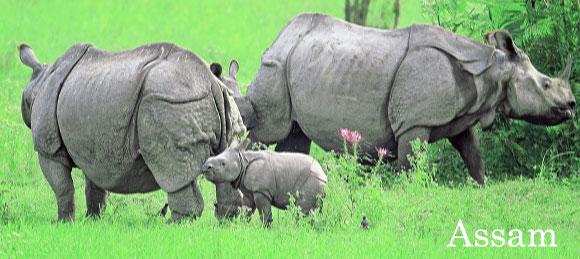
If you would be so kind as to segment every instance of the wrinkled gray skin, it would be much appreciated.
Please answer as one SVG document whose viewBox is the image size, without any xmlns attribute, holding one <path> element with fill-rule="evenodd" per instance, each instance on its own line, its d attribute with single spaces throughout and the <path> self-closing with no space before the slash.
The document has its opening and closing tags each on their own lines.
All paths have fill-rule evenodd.
<svg viewBox="0 0 580 259">
<path fill-rule="evenodd" d="M 480 184 L 484 185 L 484 171 L 475 126 L 478 122 L 484 130 L 491 129 L 497 113 L 541 125 L 554 125 L 574 117 L 576 103 L 568 81 L 571 67 L 570 57 L 562 76 L 551 78 L 537 71 L 531 63 L 527 55 L 515 46 L 511 37 L 507 32 L 500 31 L 486 35 L 484 44 L 432 25 L 417 25 L 395 30 L 382 30 L 363 27 L 321 14 L 302 14 L 291 20 L 282 30 L 270 48 L 263 53 L 261 65 L 245 96 L 236 99 L 243 118 L 254 118 L 243 122 L 250 131 L 248 137 L 253 140 L 277 145 L 276 151 L 296 151 L 308 153 L 312 140 L 325 150 L 343 151 L 343 142 L 339 133 L 340 127 L 360 131 L 364 138 L 358 150 L 376 157 L 375 147 L 385 147 L 396 152 L 399 165 L 409 168 L 407 157 L 412 151 L 409 142 L 415 139 L 432 142 L 446 137 L 459 152 L 472 177 Z"/>
<path fill-rule="evenodd" d="M 85 175 L 86 183 L 87 216 L 97 216 L 106 205 L 108 191 L 120 193 L 140 193 L 163 189 L 168 195 L 168 203 L 172 213 L 171 221 L 201 216 L 203 208 L 203 199 L 196 181 L 202 165 L 209 156 L 223 151 L 233 139 L 243 135 L 245 130 L 230 91 L 211 72 L 208 64 L 193 53 L 169 43 L 156 43 L 121 52 L 106 52 L 87 44 L 75 45 L 51 65 L 41 64 L 30 47 L 24 44 L 19 47 L 21 62 L 33 69 L 29 85 L 24 89 L 22 104 L 22 114 L 25 124 L 31 129 L 35 149 L 38 153 L 41 168 L 57 198 L 59 220 L 74 220 L 74 188 L 70 170 L 76 167 L 81 169 Z M 223 199 L 236 201 L 241 204 L 241 194 L 225 183 L 217 188 Z"/>
<path fill-rule="evenodd" d="M 202 167 L 202 172 L 208 180 L 214 183 L 228 183 L 242 191 L 244 198 L 251 201 L 250 207 L 252 212 L 257 208 L 263 223 L 268 226 L 272 221 L 271 205 L 284 210 L 289 204 L 290 194 L 296 198 L 295 204 L 300 207 L 303 213 L 307 214 L 316 209 L 318 197 L 324 197 L 324 189 L 328 180 L 319 163 L 310 156 L 299 153 L 263 151 L 245 151 L 249 141 L 239 144 L 235 142 L 221 154 L 209 158 Z"/>
<path fill-rule="evenodd" d="M 257 119 L 253 110 L 252 104 L 248 100 L 248 99 L 243 97 L 241 94 L 240 88 L 236 80 L 236 78 L 239 68 L 239 64 L 235 59 L 230 62 L 229 72 L 229 76 L 222 76 L 222 68 L 220 64 L 216 63 L 212 63 L 211 66 L 212 73 L 222 81 L 228 88 L 234 92 L 234 99 L 239 110 L 242 111 L 246 111 L 242 115 L 242 117 L 244 124 L 254 125 Z M 243 117 L 245 113 L 246 117 Z"/>
<path fill-rule="evenodd" d="M 233 218 L 239 214 L 241 208 L 249 206 L 249 200 L 241 200 L 244 198 L 240 191 L 232 188 L 230 184 L 216 184 L 216 201 L 214 204 L 216 217 L 220 219 L 228 218 L 229 219 Z M 247 109 L 251 107 L 249 103 L 245 102 L 241 99 L 241 93 L 240 88 L 236 80 L 236 78 L 239 68 L 239 64 L 235 59 L 230 62 L 229 72 L 227 76 L 222 76 L 222 68 L 220 64 L 216 63 L 212 63 L 210 66 L 211 72 L 234 93 L 234 98 L 235 102 Z M 256 119 L 249 117 L 247 118 L 241 118 L 245 121 L 252 121 Z"/>
</svg>

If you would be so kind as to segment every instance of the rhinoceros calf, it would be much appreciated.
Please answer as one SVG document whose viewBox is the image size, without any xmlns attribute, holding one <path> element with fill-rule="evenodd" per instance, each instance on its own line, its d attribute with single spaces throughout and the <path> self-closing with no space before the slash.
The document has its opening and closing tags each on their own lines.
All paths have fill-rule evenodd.
<svg viewBox="0 0 580 259">
<path fill-rule="evenodd" d="M 268 225 L 272 220 L 271 205 L 284 210 L 289 204 L 290 194 L 296 198 L 295 205 L 299 206 L 303 213 L 307 214 L 317 208 L 318 197 L 325 197 L 324 189 L 328 180 L 319 163 L 311 157 L 300 153 L 261 151 L 245 151 L 249 141 L 239 144 L 235 142 L 221 154 L 209 158 L 202 167 L 202 172 L 208 180 L 216 184 L 231 183 L 234 188 L 239 188 L 244 195 L 244 199 L 250 199 L 250 206 L 252 210 L 258 209 L 262 222 Z"/>
<path fill-rule="evenodd" d="M 343 142 L 339 134 L 340 127 L 359 130 L 366 140 L 359 144 L 359 152 L 376 156 L 375 147 L 383 147 L 397 151 L 398 163 L 408 167 L 407 155 L 413 153 L 409 141 L 416 139 L 433 142 L 447 137 L 461 155 L 472 177 L 480 184 L 484 183 L 483 165 L 475 125 L 479 123 L 484 130 L 491 128 L 498 112 L 510 118 L 522 119 L 535 124 L 554 125 L 574 117 L 576 102 L 568 82 L 571 66 L 570 58 L 561 76 L 552 78 L 537 71 L 525 53 L 516 47 L 510 35 L 502 31 L 486 35 L 487 45 L 435 26 L 417 25 L 395 30 L 382 30 L 363 27 L 321 14 L 302 14 L 292 19 L 281 31 L 269 49 L 263 53 L 259 70 L 243 98 L 238 92 L 236 100 L 251 139 L 269 144 L 277 143 L 276 151 L 297 151 L 309 153 L 311 140 L 326 150 L 343 151 Z"/>
<path fill-rule="evenodd" d="M 203 199 L 196 181 L 202 165 L 210 155 L 224 150 L 234 138 L 243 134 L 245 130 L 238 111 L 230 92 L 220 80 L 212 74 L 208 64 L 193 53 L 169 43 L 148 44 L 132 50 L 117 52 L 104 51 L 87 44 L 74 45 L 51 65 L 40 64 L 31 48 L 24 44 L 20 46 L 20 58 L 23 63 L 33 69 L 29 85 L 24 90 L 22 102 L 22 115 L 25 123 L 31 130 L 35 149 L 38 153 L 41 168 L 57 198 L 59 220 L 74 220 L 74 188 L 71 176 L 71 168 L 78 167 L 85 173 L 86 183 L 87 215 L 99 215 L 101 208 L 106 206 L 107 192 L 128 193 L 149 192 L 160 188 L 167 192 L 169 206 L 172 212 L 171 220 L 178 220 L 185 217 L 202 215 Z M 226 198 L 231 203 L 237 199 L 240 206 L 242 196 L 229 185 L 217 186 L 218 200 Z"/>
</svg>

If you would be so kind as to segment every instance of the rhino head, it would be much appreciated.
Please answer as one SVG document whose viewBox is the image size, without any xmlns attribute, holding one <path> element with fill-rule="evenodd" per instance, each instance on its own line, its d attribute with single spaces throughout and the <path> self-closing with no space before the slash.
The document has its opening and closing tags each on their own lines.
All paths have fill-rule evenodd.
<svg viewBox="0 0 580 259">
<path fill-rule="evenodd" d="M 251 207 L 251 202 L 244 198 L 240 191 L 232 185 L 230 183 L 235 181 L 241 173 L 243 165 L 240 152 L 245 150 L 249 142 L 245 142 L 240 145 L 235 139 L 227 149 L 220 154 L 209 158 L 202 167 L 202 172 L 208 180 L 216 184 L 216 197 L 218 202 L 214 203 L 215 209 L 215 214 L 218 219 L 233 218 L 240 214 L 244 207 Z M 251 215 L 249 212 L 246 216 Z"/>
<path fill-rule="evenodd" d="M 31 119 L 32 105 L 35 98 L 39 90 L 37 85 L 41 85 L 37 81 L 41 80 L 42 76 L 41 76 L 46 69 L 47 65 L 40 63 L 31 47 L 26 44 L 21 44 L 19 47 L 19 54 L 21 62 L 25 65 L 33 69 L 33 72 L 31 76 L 29 85 L 24 89 L 22 98 L 21 109 L 22 115 L 24 122 L 28 128 L 31 128 Z"/>
<path fill-rule="evenodd" d="M 222 70 L 223 72 L 222 66 L 218 63 L 213 63 L 210 65 L 210 69 L 212 73 L 224 83 L 228 88 L 234 92 L 234 96 L 239 97 L 237 96 L 241 96 L 241 91 L 236 79 L 237 74 L 239 69 L 239 65 L 237 61 L 235 59 L 230 62 L 229 73 L 229 75 L 224 77 L 223 75 L 222 77 Z"/>
<path fill-rule="evenodd" d="M 247 97 L 242 96 L 240 88 L 237 82 L 236 78 L 239 68 L 238 62 L 235 59 L 230 62 L 229 75 L 225 77 L 221 75 L 223 70 L 221 65 L 217 63 L 212 63 L 210 66 L 212 73 L 223 83 L 231 90 L 234 92 L 234 99 L 242 117 L 245 127 L 249 130 L 255 126 L 257 118 L 255 112 L 251 103 Z"/>
<path fill-rule="evenodd" d="M 507 89 L 506 97 L 503 102 L 499 105 L 498 110 L 509 118 L 522 119 L 534 124 L 545 125 L 554 125 L 574 118 L 575 114 L 576 101 L 572 92 L 569 81 L 571 66 L 571 56 L 568 56 L 567 64 L 562 74 L 558 77 L 552 78 L 541 73 L 535 69 L 527 55 L 515 45 L 509 33 L 503 31 L 499 31 L 485 35 L 486 42 L 505 54 L 505 70 L 508 71 L 506 79 L 502 82 Z"/>
<path fill-rule="evenodd" d="M 250 141 L 245 141 L 241 143 L 237 141 L 233 141 L 228 148 L 218 155 L 209 158 L 202 167 L 201 173 L 205 175 L 208 180 L 214 183 L 234 182 L 245 169 L 241 152 L 245 151 Z"/>
</svg>

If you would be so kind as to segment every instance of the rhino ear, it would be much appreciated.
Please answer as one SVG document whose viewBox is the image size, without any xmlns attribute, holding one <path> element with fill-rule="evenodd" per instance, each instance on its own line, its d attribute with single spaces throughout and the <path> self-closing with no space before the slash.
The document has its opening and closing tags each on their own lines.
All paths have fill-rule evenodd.
<svg viewBox="0 0 580 259">
<path fill-rule="evenodd" d="M 216 77 L 221 78 L 222 70 L 222 66 L 218 63 L 213 63 L 210 65 L 210 69 L 211 71 Z"/>
<path fill-rule="evenodd" d="M 237 61 L 238 60 L 233 59 L 230 64 L 229 71 L 229 76 L 235 79 L 239 69 L 239 65 Z"/>
<path fill-rule="evenodd" d="M 19 46 L 20 58 L 21 62 L 35 71 L 39 69 L 42 66 L 36 57 L 34 52 L 30 46 L 26 44 L 22 44 Z"/>
<path fill-rule="evenodd" d="M 518 56 L 517 55 L 517 47 L 516 47 L 510 34 L 506 31 L 499 31 L 491 33 L 490 33 L 484 36 L 487 43 L 504 52 L 512 57 Z"/>
<path fill-rule="evenodd" d="M 484 39 L 487 44 L 492 46 L 497 47 L 497 43 L 494 36 L 494 33 L 488 33 L 484 35 Z"/>
</svg>

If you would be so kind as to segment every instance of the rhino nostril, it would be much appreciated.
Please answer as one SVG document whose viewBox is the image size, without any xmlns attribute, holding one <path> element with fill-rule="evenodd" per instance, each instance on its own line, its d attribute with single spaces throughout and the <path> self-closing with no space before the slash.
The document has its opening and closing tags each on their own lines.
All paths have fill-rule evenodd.
<svg viewBox="0 0 580 259">
<path fill-rule="evenodd" d="M 574 110 L 576 105 L 576 102 L 575 101 L 571 101 L 568 103 L 571 109 Z"/>
<path fill-rule="evenodd" d="M 210 172 L 208 171 L 213 168 L 212 167 L 211 165 L 204 165 L 201 170 L 203 174 L 204 173 Z"/>
</svg>

